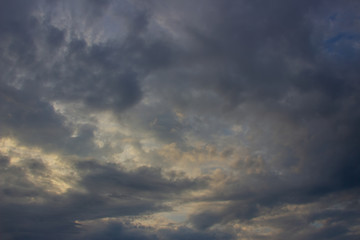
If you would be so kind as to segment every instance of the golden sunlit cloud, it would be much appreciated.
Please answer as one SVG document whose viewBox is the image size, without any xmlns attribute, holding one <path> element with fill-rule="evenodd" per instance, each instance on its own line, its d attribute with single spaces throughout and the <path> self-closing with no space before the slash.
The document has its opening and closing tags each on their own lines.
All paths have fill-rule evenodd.
<svg viewBox="0 0 360 240">
<path fill-rule="evenodd" d="M 6 156 L 10 157 L 10 165 L 21 166 L 29 160 L 33 159 L 38 160 L 45 164 L 46 168 L 41 171 L 45 171 L 40 175 L 29 172 L 27 174 L 28 179 L 36 185 L 42 188 L 47 191 L 59 194 L 65 193 L 68 189 L 72 188 L 78 179 L 77 173 L 73 171 L 70 164 L 63 160 L 61 156 L 54 154 L 45 153 L 39 148 L 33 147 L 29 147 L 19 144 L 16 140 L 9 138 L 0 138 L 0 154 Z"/>
</svg>

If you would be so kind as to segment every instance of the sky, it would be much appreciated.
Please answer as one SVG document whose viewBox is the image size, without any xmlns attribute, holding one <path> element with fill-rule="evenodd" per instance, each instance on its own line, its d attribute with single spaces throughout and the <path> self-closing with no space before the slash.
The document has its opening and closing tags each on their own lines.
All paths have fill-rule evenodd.
<svg viewBox="0 0 360 240">
<path fill-rule="evenodd" d="M 285 240 L 360 239 L 360 2 L 356 0 L 276 0 L 272 1 L 237 0 L 0 0 L 0 238 L 6 240 L 36 239 L 75 240 L 203 240 Z"/>
</svg>

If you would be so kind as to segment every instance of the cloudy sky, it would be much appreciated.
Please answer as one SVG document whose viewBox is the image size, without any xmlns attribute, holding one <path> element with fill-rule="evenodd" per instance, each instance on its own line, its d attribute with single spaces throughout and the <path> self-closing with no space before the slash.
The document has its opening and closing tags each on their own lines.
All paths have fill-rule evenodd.
<svg viewBox="0 0 360 240">
<path fill-rule="evenodd" d="M 0 237 L 5 240 L 40 239 L 73 240 L 200 240 L 317 239 L 360 239 L 360 229 L 360 2 L 356 0 L 276 0 L 272 1 L 246 0 L 38 0 L 0 0 Z"/>
</svg>

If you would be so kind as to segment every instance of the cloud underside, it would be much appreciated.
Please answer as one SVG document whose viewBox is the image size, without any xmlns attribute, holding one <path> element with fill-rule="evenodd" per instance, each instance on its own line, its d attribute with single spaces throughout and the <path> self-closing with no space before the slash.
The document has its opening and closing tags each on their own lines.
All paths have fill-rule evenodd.
<svg viewBox="0 0 360 240">
<path fill-rule="evenodd" d="M 357 1 L 248 1 L 126 1 L 91 0 L 71 1 L 3 0 L 0 4 L 0 199 L 0 235 L 5 239 L 286 239 L 358 239 L 360 235 L 359 218 L 360 155 L 359 64 L 360 57 L 359 6 Z"/>
</svg>

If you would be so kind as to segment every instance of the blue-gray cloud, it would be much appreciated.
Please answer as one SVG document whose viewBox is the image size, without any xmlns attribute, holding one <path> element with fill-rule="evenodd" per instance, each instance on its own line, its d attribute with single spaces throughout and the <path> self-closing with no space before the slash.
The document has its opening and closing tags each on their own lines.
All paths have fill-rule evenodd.
<svg viewBox="0 0 360 240">
<path fill-rule="evenodd" d="M 263 234 L 270 234 L 271 227 L 280 231 L 267 235 L 269 239 L 344 239 L 358 239 L 358 191 L 360 186 L 359 141 L 360 137 L 359 84 L 359 3 L 355 1 L 291 1 L 279 0 L 274 2 L 252 1 L 150 1 L 55 1 L 51 2 L 39 1 L 3 0 L 0 5 L 0 138 L 14 138 L 19 146 L 35 147 L 44 153 L 54 153 L 77 173 L 77 186 L 59 195 L 43 189 L 51 183 L 32 181 L 31 176 L 47 180 L 51 171 L 45 160 L 29 157 L 17 163 L 12 155 L 18 153 L 9 151 L 0 156 L 2 204 L 1 233 L 7 239 L 48 239 L 50 235 L 58 239 L 202 239 L 233 239 L 235 230 L 229 231 L 230 224 L 263 225 L 269 227 Z M 186 154 L 202 151 L 198 143 L 211 144 L 221 152 L 224 176 L 212 182 L 210 175 L 191 178 L 182 173 L 165 174 L 182 164 L 168 160 L 155 147 L 173 143 Z M 75 222 L 114 217 L 141 216 L 171 209 L 167 202 L 196 203 L 200 207 L 189 214 L 186 225 L 176 228 L 138 228 L 122 222 L 105 225 L 93 231 L 81 229 Z M 75 121 L 55 107 L 57 102 L 80 110 L 83 115 L 102 117 L 110 113 L 128 131 L 127 142 L 141 152 L 131 170 L 109 159 L 112 153 L 125 154 L 125 150 L 114 147 L 124 143 L 117 139 L 107 140 L 106 146 L 100 147 L 96 142 L 101 135 L 99 121 Z M 309 211 L 300 217 L 290 211 L 281 216 L 276 215 L 290 205 L 305 207 Z M 192 158 L 194 169 L 212 158 L 210 153 L 207 159 Z M 195 197 L 191 195 L 183 199 L 177 198 L 198 190 L 208 190 Z M 264 235 L 252 232 L 251 239 L 261 239 Z M 258 218 L 273 214 L 272 221 Z M 242 126 L 242 130 L 232 131 L 234 125 Z M 204 169 L 198 169 L 200 173 L 206 175 Z"/>
</svg>

